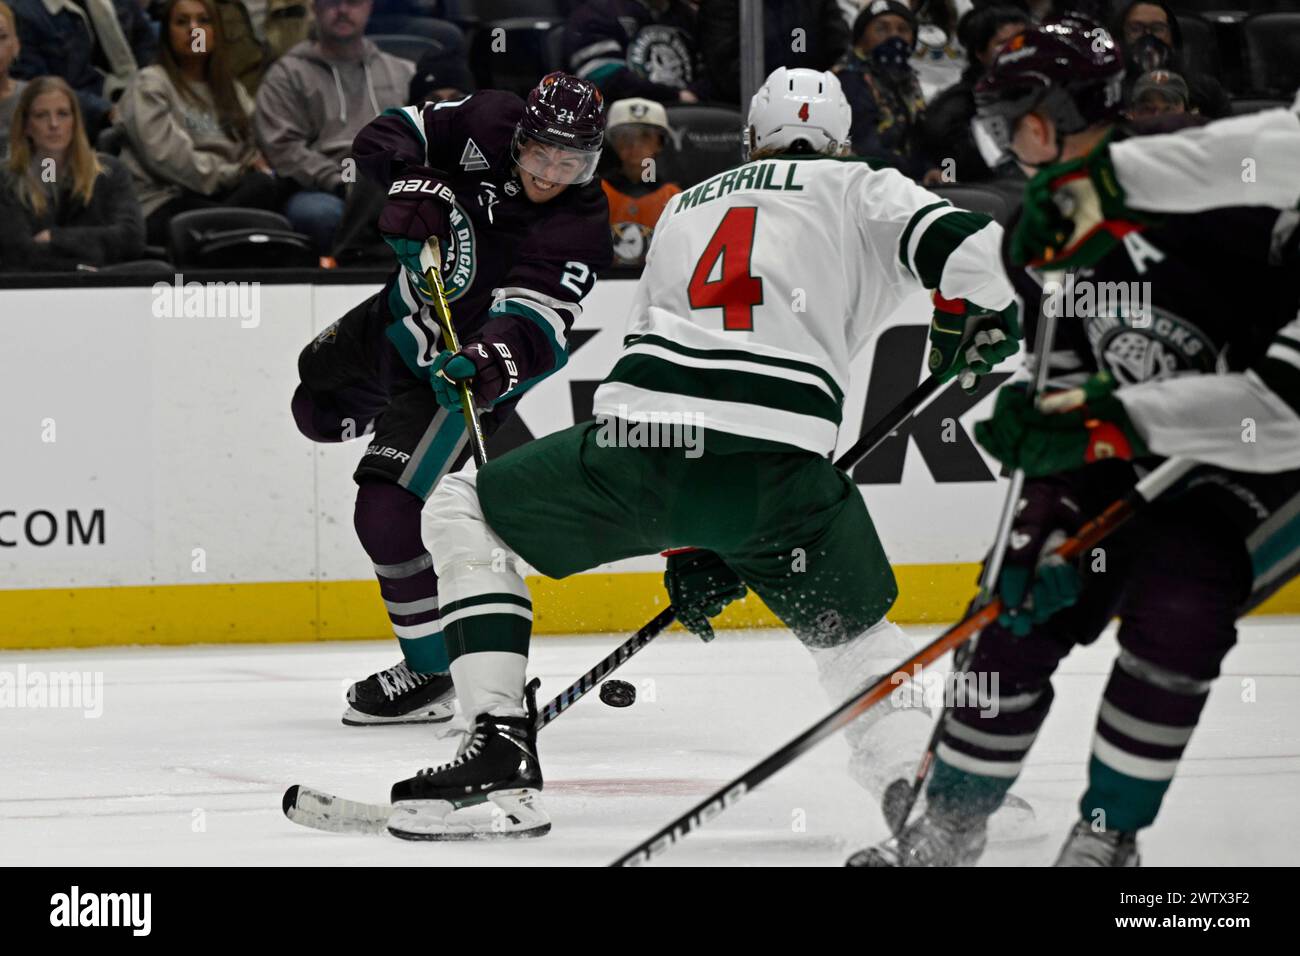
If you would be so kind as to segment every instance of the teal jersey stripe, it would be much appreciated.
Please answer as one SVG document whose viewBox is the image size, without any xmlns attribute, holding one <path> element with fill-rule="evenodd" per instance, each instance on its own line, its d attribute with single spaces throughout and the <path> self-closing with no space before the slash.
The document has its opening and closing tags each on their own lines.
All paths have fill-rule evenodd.
<svg viewBox="0 0 1300 956">
<path fill-rule="evenodd" d="M 421 143 L 427 146 L 427 140 L 423 129 L 405 109 L 397 107 L 385 109 L 381 115 L 391 115 L 398 116 L 405 120 L 419 138 Z"/>
<path fill-rule="evenodd" d="M 584 68 L 579 68 L 578 75 L 599 87 L 603 87 L 604 83 L 621 69 L 625 68 L 626 64 L 622 62 L 604 64 L 588 71 Z"/>
<path fill-rule="evenodd" d="M 822 418 L 839 425 L 841 420 L 841 405 L 815 386 L 759 374 L 732 370 L 684 367 L 655 356 L 626 354 L 619 360 L 606 380 L 672 394 L 773 409 Z"/>
<path fill-rule="evenodd" d="M 828 385 L 837 403 L 843 403 L 844 394 L 834 379 L 821 367 L 809 362 L 761 355 L 742 349 L 703 349 L 688 347 L 657 334 L 650 333 L 625 337 L 623 344 L 625 348 L 638 344 L 655 345 L 686 356 L 723 361 L 742 361 L 805 372 L 816 376 Z"/>
<path fill-rule="evenodd" d="M 538 312 L 519 299 L 508 299 L 494 306 L 489 310 L 492 315 L 510 314 L 526 319 L 538 327 L 543 333 L 552 349 L 554 360 L 552 368 L 540 374 L 520 382 L 506 397 L 513 400 L 530 388 L 565 366 L 569 357 L 567 350 L 559 344 L 551 324 Z"/>
<path fill-rule="evenodd" d="M 433 437 L 417 465 L 412 476 L 405 484 L 406 489 L 423 499 L 427 499 L 440 474 L 450 465 L 449 459 L 455 454 L 456 448 L 466 429 L 463 415 L 455 413 L 448 415 Z"/>
</svg>

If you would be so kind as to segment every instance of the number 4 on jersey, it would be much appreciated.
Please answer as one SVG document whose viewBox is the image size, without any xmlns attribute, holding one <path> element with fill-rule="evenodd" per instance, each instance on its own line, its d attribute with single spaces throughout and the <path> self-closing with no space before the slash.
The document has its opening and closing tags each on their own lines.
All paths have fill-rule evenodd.
<svg viewBox="0 0 1300 956">
<path fill-rule="evenodd" d="M 689 303 L 692 309 L 723 308 L 723 329 L 746 331 L 753 329 L 753 307 L 763 303 L 762 279 L 749 273 L 758 209 L 754 207 L 736 207 L 727 211 L 705 249 L 693 272 L 688 288 Z M 718 277 L 710 279 L 716 270 Z"/>
</svg>

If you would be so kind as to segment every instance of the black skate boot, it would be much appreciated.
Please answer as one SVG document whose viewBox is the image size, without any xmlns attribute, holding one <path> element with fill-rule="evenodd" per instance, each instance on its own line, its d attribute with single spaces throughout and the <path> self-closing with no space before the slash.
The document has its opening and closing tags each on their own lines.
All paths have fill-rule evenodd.
<svg viewBox="0 0 1300 956">
<path fill-rule="evenodd" d="M 847 867 L 928 867 L 973 866 L 983 851 L 987 841 L 987 816 L 943 816 L 927 808 L 925 813 L 906 826 L 900 834 L 853 854 L 846 862 Z"/>
<path fill-rule="evenodd" d="M 527 716 L 515 717 L 480 714 L 455 759 L 446 764 L 423 771 L 392 786 L 391 798 L 394 808 L 387 827 L 391 834 L 407 840 L 456 840 L 536 837 L 548 833 L 552 824 L 537 798 L 544 783 L 536 748 L 536 709 L 529 686 Z"/>
<path fill-rule="evenodd" d="M 1074 826 L 1066 840 L 1053 866 L 1060 867 L 1138 867 L 1140 863 L 1135 832 L 1105 831 L 1095 831 L 1087 821 L 1079 821 Z"/>
<path fill-rule="evenodd" d="M 444 673 L 423 674 L 412 671 L 404 660 L 394 666 L 376 673 L 352 685 L 347 694 L 348 708 L 341 719 L 345 725 L 356 726 L 383 724 L 445 722 L 454 716 L 455 689 L 450 674 Z"/>
</svg>

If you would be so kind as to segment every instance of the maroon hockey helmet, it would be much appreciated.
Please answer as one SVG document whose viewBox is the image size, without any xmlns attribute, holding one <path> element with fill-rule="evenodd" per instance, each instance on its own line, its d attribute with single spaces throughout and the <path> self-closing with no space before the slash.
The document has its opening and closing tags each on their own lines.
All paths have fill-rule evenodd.
<svg viewBox="0 0 1300 956">
<path fill-rule="evenodd" d="M 593 83 L 558 71 L 546 75 L 528 95 L 524 112 L 516 128 L 512 150 L 512 158 L 523 169 L 542 179 L 565 184 L 587 183 L 594 174 L 602 146 L 606 120 L 604 96 Z"/>
<path fill-rule="evenodd" d="M 1122 111 L 1123 59 L 1111 35 L 1102 26 L 1079 14 L 1066 14 L 1016 36 L 1001 49 L 989 69 L 975 86 L 976 115 L 972 122 L 973 137 L 990 169 L 1011 158 L 1010 146 L 1016 120 L 1033 111 L 1050 117 L 1058 134 L 1058 156 L 1061 137 L 1084 130 L 1095 124 L 1118 119 Z"/>
</svg>

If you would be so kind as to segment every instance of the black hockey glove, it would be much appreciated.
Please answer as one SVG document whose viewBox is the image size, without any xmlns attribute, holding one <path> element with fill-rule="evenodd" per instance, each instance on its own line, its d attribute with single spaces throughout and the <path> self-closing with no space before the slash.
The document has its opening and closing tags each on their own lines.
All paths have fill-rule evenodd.
<svg viewBox="0 0 1300 956">
<path fill-rule="evenodd" d="M 394 251 L 399 262 L 407 272 L 420 295 L 428 302 L 434 294 L 426 285 L 421 259 L 421 254 L 427 241 L 436 237 L 444 249 L 450 242 L 450 212 L 454 197 L 451 188 L 444 183 L 433 170 L 426 167 L 410 167 L 392 183 L 377 222 L 377 227 L 381 235 Z"/>
<path fill-rule="evenodd" d="M 1049 481 L 1032 481 L 1026 483 L 1018 504 L 997 589 L 1004 606 L 997 622 L 1017 637 L 1024 637 L 1037 624 L 1041 624 L 1058 611 L 1075 603 L 1082 586 L 1077 566 L 1050 554 L 1082 525 L 1082 518 L 1079 507 L 1063 484 Z"/>
<path fill-rule="evenodd" d="M 748 591 L 738 576 L 716 553 L 708 550 L 685 549 L 667 552 L 667 562 L 664 580 L 671 603 L 677 612 L 677 619 L 688 629 L 704 641 L 711 641 L 715 635 L 708 619 L 721 613 L 727 604 L 744 597 Z"/>
<path fill-rule="evenodd" d="M 444 350 L 431 366 L 431 381 L 437 400 L 444 408 L 460 411 L 461 399 L 457 383 L 467 380 L 477 408 L 484 410 L 490 409 L 501 397 L 518 385 L 519 378 L 518 367 L 509 347 L 505 343 L 495 339 L 486 339 L 466 344 L 456 353 Z"/>
</svg>

